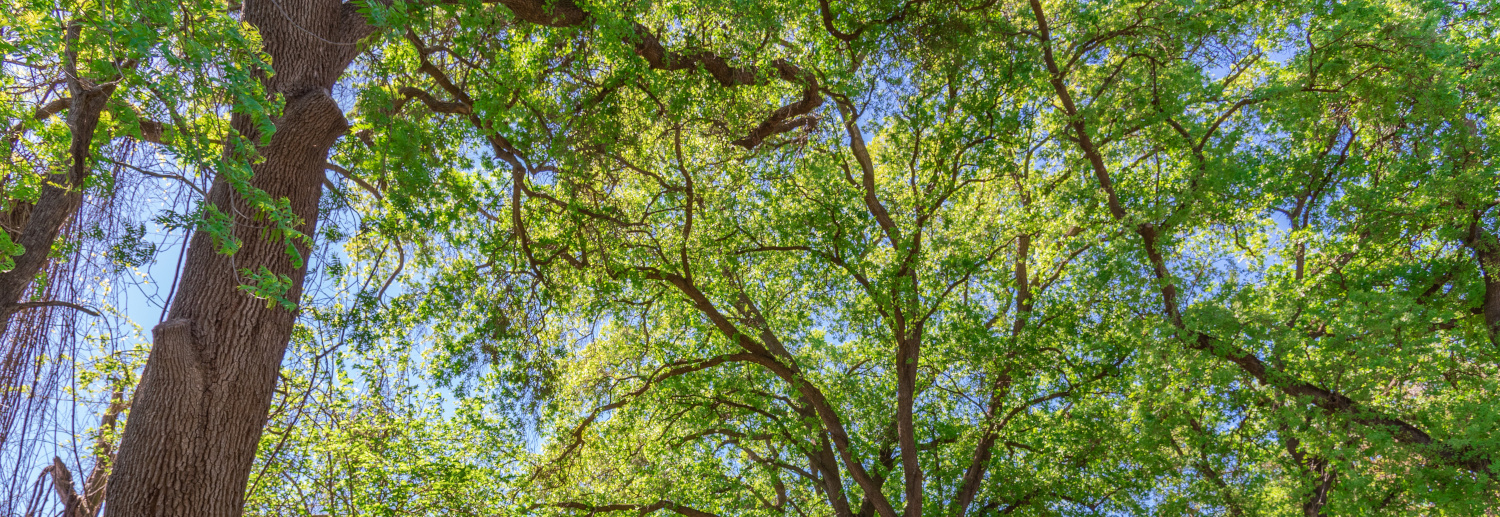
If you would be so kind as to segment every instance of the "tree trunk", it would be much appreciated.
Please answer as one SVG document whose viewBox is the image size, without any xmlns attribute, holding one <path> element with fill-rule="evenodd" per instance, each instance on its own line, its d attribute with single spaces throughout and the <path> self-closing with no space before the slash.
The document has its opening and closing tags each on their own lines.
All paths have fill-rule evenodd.
<svg viewBox="0 0 1500 517">
<path fill-rule="evenodd" d="M 252 297 L 239 288 L 244 278 L 237 271 L 268 271 L 291 278 L 287 300 L 299 301 L 306 268 L 288 255 L 284 241 L 269 234 L 242 197 L 221 175 L 209 192 L 209 202 L 236 219 L 232 232 L 243 245 L 233 256 L 218 253 L 210 235 L 199 229 L 190 241 L 179 291 L 169 310 L 169 319 L 154 329 L 154 345 L 133 402 L 107 496 L 106 513 L 111 517 L 179 515 L 230 516 L 241 514 L 245 487 L 295 319 L 294 312 Z M 250 184 L 277 199 L 285 199 L 302 222 L 299 232 L 314 233 L 326 159 L 332 145 L 347 129 L 347 123 L 330 93 L 333 84 L 358 52 L 354 43 L 373 31 L 353 5 L 331 0 L 251 0 L 244 4 L 244 19 L 259 30 L 274 70 L 266 81 L 267 91 L 284 95 L 287 104 L 269 144 L 258 150 L 264 160 L 253 166 Z M 231 127 L 253 139 L 256 131 L 248 116 L 235 115 Z"/>
</svg>

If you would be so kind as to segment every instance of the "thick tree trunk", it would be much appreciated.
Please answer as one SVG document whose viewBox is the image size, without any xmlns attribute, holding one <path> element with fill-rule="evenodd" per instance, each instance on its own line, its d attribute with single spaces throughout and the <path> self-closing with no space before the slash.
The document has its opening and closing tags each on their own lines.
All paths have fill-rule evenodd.
<svg viewBox="0 0 1500 517">
<path fill-rule="evenodd" d="M 295 264 L 282 239 L 272 237 L 237 191 L 220 176 L 209 193 L 210 203 L 235 218 L 234 234 L 243 244 L 233 257 L 218 253 L 210 235 L 200 230 L 192 237 L 185 261 L 180 290 L 169 311 L 169 319 L 154 329 L 155 343 L 138 386 L 107 495 L 107 516 L 232 516 L 241 514 L 247 481 L 296 314 L 242 292 L 242 270 L 260 271 L 262 267 L 292 280 L 287 300 L 299 300 L 306 264 Z M 355 42 L 372 31 L 353 5 L 331 0 L 254 0 L 244 3 L 245 19 L 259 30 L 273 66 L 267 90 L 285 95 L 286 108 L 268 145 L 258 150 L 265 159 L 253 166 L 251 184 L 276 199 L 287 199 L 293 212 L 304 221 L 298 230 L 309 235 L 315 230 L 324 166 L 330 148 L 348 128 L 341 109 L 330 95 L 332 85 L 357 53 Z M 231 124 L 238 132 L 254 137 L 254 127 L 246 116 L 236 116 Z"/>
</svg>

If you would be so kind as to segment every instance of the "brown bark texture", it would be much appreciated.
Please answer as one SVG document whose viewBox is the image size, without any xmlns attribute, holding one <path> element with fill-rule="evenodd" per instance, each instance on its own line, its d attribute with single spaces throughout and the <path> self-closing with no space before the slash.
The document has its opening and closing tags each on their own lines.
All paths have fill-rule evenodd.
<svg viewBox="0 0 1500 517">
<path fill-rule="evenodd" d="M 105 510 L 110 517 L 159 516 L 229 516 L 241 514 L 245 487 L 296 316 L 294 312 L 252 297 L 240 289 L 242 270 L 259 271 L 262 266 L 293 281 L 286 299 L 299 300 L 306 268 L 287 253 L 284 241 L 269 231 L 236 190 L 221 175 L 209 191 L 209 202 L 235 219 L 233 234 L 243 245 L 234 255 L 219 254 L 210 234 L 199 229 L 191 238 L 178 294 L 165 321 L 154 329 L 154 344 L 134 398 L 107 495 Z M 327 154 L 348 125 L 331 93 L 332 86 L 359 51 L 356 42 L 373 31 L 353 4 L 330 0 L 252 0 L 244 3 L 244 19 L 259 30 L 273 69 L 265 84 L 269 92 L 284 95 L 285 109 L 268 144 L 258 149 L 264 159 L 252 166 L 251 185 L 278 199 L 287 199 L 304 235 L 314 232 Z M 234 115 L 231 127 L 254 140 L 258 139 L 249 116 Z"/>
</svg>

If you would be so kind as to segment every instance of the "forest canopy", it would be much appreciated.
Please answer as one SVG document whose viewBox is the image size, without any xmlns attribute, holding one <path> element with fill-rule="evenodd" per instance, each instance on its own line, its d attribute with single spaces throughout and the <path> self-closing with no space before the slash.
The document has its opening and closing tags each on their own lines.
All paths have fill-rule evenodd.
<svg viewBox="0 0 1500 517">
<path fill-rule="evenodd" d="M 1500 46 L 1500 3 L 1431 1 L 705 0 L 255 0 L 237 1 L 7 0 L 0 30 L 0 229 L 0 513 L 7 515 L 614 515 L 883 517 L 1029 515 L 1492 515 L 1500 503 Z"/>
</svg>

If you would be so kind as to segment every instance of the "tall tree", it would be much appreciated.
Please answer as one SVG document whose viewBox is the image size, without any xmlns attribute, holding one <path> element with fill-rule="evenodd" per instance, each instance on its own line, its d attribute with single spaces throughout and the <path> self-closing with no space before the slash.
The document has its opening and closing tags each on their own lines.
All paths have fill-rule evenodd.
<svg viewBox="0 0 1500 517">
<path fill-rule="evenodd" d="M 376 128 L 375 141 L 408 143 L 399 160 L 440 190 L 401 198 L 400 218 L 425 222 L 417 264 L 432 264 L 420 295 L 454 371 L 494 360 L 502 393 L 546 393 L 542 451 L 526 479 L 540 512 L 601 513 L 908 515 L 998 513 L 1183 512 L 1334 514 L 1364 507 L 1395 514 L 1430 507 L 1467 515 L 1496 501 L 1492 395 L 1487 236 L 1495 231 L 1492 83 L 1481 78 L 1495 44 L 1485 9 L 1400 2 L 1241 4 L 1026 2 L 961 4 L 927 2 L 703 4 L 669 2 L 632 8 L 510 2 L 501 23 L 466 22 L 493 11 L 478 3 L 408 23 L 414 54 L 392 74 L 407 86 L 372 95 L 417 99 L 438 117 L 456 117 L 499 163 L 442 159 L 453 128 L 423 119 Z M 780 114 L 773 133 L 749 146 L 739 135 Z"/>
<path fill-rule="evenodd" d="M 240 10 L 270 56 L 251 81 L 228 83 L 238 97 L 214 180 L 199 214 L 180 283 L 130 408 L 105 508 L 117 514 L 240 514 L 249 483 L 255 511 L 590 514 L 914 516 L 1158 514 L 1288 515 L 1482 513 L 1500 500 L 1497 472 L 1497 231 L 1497 26 L 1488 7 L 1400 0 L 1233 2 L 1017 0 L 950 2 L 926 0 L 613 3 L 577 0 L 449 0 L 376 6 L 324 0 L 252 0 Z M 329 303 L 302 308 L 315 241 L 345 244 L 328 258 Z M 290 339 L 313 370 L 284 369 L 288 389 L 276 390 Z M 323 177 L 326 167 L 359 188 L 344 192 Z M 353 215 L 349 225 L 327 229 L 327 213 Z"/>
<path fill-rule="evenodd" d="M 111 517 L 142 515 L 239 515 L 244 491 L 300 300 L 309 250 L 306 236 L 315 230 L 328 152 L 349 127 L 331 90 L 360 50 L 360 41 L 373 32 L 358 4 L 327 0 L 254 0 L 243 4 L 243 19 L 258 30 L 271 66 L 262 74 L 264 91 L 284 107 L 270 119 L 274 132 L 249 113 L 234 113 L 226 156 L 208 194 L 205 227 L 195 232 L 188 249 L 179 290 L 165 322 L 153 329 L 154 345 L 133 400 L 105 506 Z M 229 222 L 228 228 L 213 228 L 212 222 Z"/>
<path fill-rule="evenodd" d="M 5 27 L 0 30 L 0 52 L 4 60 L 0 108 L 4 131 L 0 147 L 1 246 L 5 250 L 0 271 L 0 446 L 7 472 L 0 512 L 17 511 L 34 475 L 29 459 L 67 453 L 37 445 L 56 428 L 48 407 L 67 409 L 54 401 L 79 396 L 58 388 L 74 386 L 64 379 L 77 363 L 90 360 L 75 345 L 91 339 L 86 329 L 97 323 L 113 323 L 113 315 L 103 310 L 111 296 L 109 282 L 154 259 L 154 246 L 147 241 L 140 204 L 142 187 L 164 193 L 190 191 L 181 175 L 152 172 L 140 165 L 180 157 L 190 161 L 204 143 L 221 135 L 223 124 L 199 124 L 194 115 L 225 96 L 221 73 L 242 47 L 236 26 L 214 1 L 147 5 L 129 2 L 18 2 L 4 4 Z M 96 462 L 89 479 L 102 488 L 111 455 L 77 451 L 80 463 Z M 214 42 L 217 52 L 205 52 L 205 42 Z"/>
</svg>

